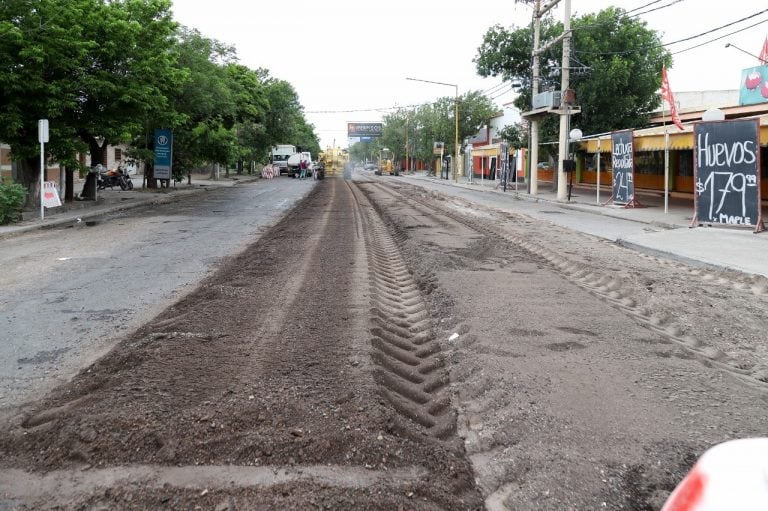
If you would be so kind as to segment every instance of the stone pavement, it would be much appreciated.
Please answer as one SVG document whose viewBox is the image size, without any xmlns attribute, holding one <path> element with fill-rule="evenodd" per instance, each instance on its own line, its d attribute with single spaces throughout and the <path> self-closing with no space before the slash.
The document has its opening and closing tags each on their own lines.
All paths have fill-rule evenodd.
<svg viewBox="0 0 768 511">
<path fill-rule="evenodd" d="M 638 192 L 638 202 L 647 207 L 631 208 L 606 204 L 610 198 L 608 187 L 603 188 L 599 197 L 594 186 L 574 187 L 570 201 L 559 201 L 550 183 L 539 183 L 538 195 L 534 196 L 527 193 L 525 183 L 520 183 L 516 192 L 514 182 L 505 192 L 492 181 L 474 179 L 471 183 L 464 177 L 456 181 L 427 177 L 422 171 L 404 177 L 432 186 L 438 186 L 446 193 L 460 194 L 459 190 L 493 194 L 492 206 L 520 212 L 570 228 L 612 240 L 620 244 L 693 264 L 768 276 L 768 231 L 755 234 L 752 228 L 713 226 L 690 226 L 694 212 L 693 197 L 689 194 L 675 194 L 668 199 L 668 206 L 665 212 L 663 193 Z M 768 208 L 763 200 L 763 219 L 768 222 Z"/>
</svg>

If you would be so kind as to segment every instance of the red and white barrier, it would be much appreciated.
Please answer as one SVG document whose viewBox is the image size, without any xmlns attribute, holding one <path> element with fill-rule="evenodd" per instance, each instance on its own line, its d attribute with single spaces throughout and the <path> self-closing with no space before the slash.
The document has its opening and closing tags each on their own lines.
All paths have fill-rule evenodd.
<svg viewBox="0 0 768 511">
<path fill-rule="evenodd" d="M 275 166 L 271 164 L 263 166 L 261 173 L 261 177 L 267 179 L 271 179 L 279 175 L 279 169 Z"/>
<path fill-rule="evenodd" d="M 705 452 L 683 480 L 670 495 L 661 511 L 768 511 L 768 438 L 749 438 L 729 441 L 716 445 Z"/>
</svg>

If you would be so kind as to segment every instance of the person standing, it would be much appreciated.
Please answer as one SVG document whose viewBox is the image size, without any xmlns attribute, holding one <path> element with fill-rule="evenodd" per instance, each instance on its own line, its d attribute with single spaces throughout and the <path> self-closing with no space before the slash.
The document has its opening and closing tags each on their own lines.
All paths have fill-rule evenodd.
<svg viewBox="0 0 768 511">
<path fill-rule="evenodd" d="M 300 179 L 302 179 L 302 180 L 306 177 L 307 169 L 307 161 L 303 159 L 303 160 L 300 161 Z"/>
</svg>

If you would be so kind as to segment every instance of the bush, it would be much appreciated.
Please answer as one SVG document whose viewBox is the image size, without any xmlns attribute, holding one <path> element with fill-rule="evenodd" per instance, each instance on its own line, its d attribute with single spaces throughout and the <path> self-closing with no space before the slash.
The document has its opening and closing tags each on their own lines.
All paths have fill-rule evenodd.
<svg viewBox="0 0 768 511">
<path fill-rule="evenodd" d="M 21 211 L 26 199 L 26 190 L 22 185 L 14 183 L 7 183 L 0 180 L 0 226 L 18 220 L 21 215 Z"/>
</svg>

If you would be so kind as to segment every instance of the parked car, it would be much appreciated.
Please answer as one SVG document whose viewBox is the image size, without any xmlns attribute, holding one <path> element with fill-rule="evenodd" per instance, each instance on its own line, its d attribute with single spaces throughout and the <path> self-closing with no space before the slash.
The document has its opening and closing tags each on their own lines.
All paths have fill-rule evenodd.
<svg viewBox="0 0 768 511">
<path fill-rule="evenodd" d="M 376 170 L 376 165 L 373 163 L 368 162 L 370 163 L 365 163 L 363 168 L 365 169 L 363 170 Z"/>
</svg>

